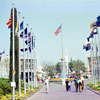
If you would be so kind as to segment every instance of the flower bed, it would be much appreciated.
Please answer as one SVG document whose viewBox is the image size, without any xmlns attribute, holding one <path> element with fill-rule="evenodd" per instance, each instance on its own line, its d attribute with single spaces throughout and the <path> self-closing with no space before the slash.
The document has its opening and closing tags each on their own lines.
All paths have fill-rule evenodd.
<svg viewBox="0 0 100 100">
<path fill-rule="evenodd" d="M 62 82 L 62 79 L 60 78 L 54 78 L 56 79 L 51 79 L 50 82 Z M 65 81 L 66 79 L 70 80 L 74 80 L 74 78 L 66 78 Z"/>
<path fill-rule="evenodd" d="M 26 94 L 24 94 L 24 90 L 21 91 L 21 97 L 19 96 L 19 92 L 17 91 L 15 91 L 15 100 L 24 100 L 38 91 L 41 87 L 39 84 L 38 86 L 33 89 L 29 91 L 27 89 Z M 12 94 L 10 93 L 11 94 L 2 95 L 0 96 L 0 100 L 12 100 Z"/>
<path fill-rule="evenodd" d="M 86 85 L 88 86 L 88 87 L 93 89 L 99 92 L 100 92 L 100 86 L 97 85 L 97 82 L 95 86 L 93 83 L 90 83 Z"/>
</svg>

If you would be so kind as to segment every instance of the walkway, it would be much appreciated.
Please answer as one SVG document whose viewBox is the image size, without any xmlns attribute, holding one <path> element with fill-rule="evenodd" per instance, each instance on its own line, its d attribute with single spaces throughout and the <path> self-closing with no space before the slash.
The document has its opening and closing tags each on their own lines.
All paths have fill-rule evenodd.
<svg viewBox="0 0 100 100">
<path fill-rule="evenodd" d="M 86 88 L 84 88 L 84 90 L 80 93 L 81 92 L 76 93 L 75 90 L 74 86 L 73 88 L 72 86 L 72 91 L 66 92 L 65 86 L 57 84 L 55 84 L 51 83 L 49 92 L 48 95 L 45 91 L 45 87 L 41 90 L 31 97 L 26 100 L 100 100 L 100 96 L 91 91 Z"/>
</svg>

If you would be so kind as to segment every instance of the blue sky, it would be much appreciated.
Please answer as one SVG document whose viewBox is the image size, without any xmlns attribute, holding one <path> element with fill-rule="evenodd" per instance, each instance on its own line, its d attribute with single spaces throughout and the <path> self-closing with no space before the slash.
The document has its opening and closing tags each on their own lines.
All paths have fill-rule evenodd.
<svg viewBox="0 0 100 100">
<path fill-rule="evenodd" d="M 25 19 L 25 23 L 27 24 L 28 23 L 29 24 L 29 28 L 32 28 L 32 30 L 36 36 L 36 45 L 39 55 L 40 62 L 42 63 L 43 61 L 48 62 L 56 63 L 61 60 L 60 59 L 62 55 L 61 46 L 61 33 L 59 33 L 59 35 L 55 37 L 54 33 L 61 23 L 62 23 L 63 43 L 64 46 L 63 46 L 67 51 L 69 60 L 71 58 L 75 60 L 79 59 L 86 62 L 86 58 L 89 54 L 89 52 L 85 52 L 83 49 L 83 43 L 89 35 L 91 31 L 89 28 L 91 21 L 96 20 L 96 17 L 100 15 L 100 0 L 14 0 L 15 2 L 15 7 L 18 9 L 16 10 L 21 12 L 21 19 L 24 15 Z M 6 23 L 8 20 L 10 16 L 10 12 L 12 5 L 12 0 L 1 0 L 0 5 L 0 32 L 1 36 L 0 41 L 0 52 L 5 49 L 6 53 L 9 53 L 10 41 L 10 31 L 7 26 Z"/>
</svg>

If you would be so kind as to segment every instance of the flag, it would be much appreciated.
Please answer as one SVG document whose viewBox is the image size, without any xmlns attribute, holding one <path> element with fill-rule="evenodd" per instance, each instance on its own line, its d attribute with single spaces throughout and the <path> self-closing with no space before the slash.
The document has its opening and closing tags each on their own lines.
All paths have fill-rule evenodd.
<svg viewBox="0 0 100 100">
<path fill-rule="evenodd" d="M 33 39 L 33 35 L 32 37 L 32 49 L 35 48 L 35 41 Z"/>
<path fill-rule="evenodd" d="M 83 43 L 83 49 L 85 49 L 87 45 L 86 43 Z"/>
<path fill-rule="evenodd" d="M 98 16 L 97 19 L 98 22 L 100 22 L 100 16 Z"/>
<path fill-rule="evenodd" d="M 56 31 L 55 33 L 56 37 L 62 30 L 61 29 L 61 24 Z"/>
<path fill-rule="evenodd" d="M 29 46 L 29 51 L 31 54 L 31 46 Z"/>
<path fill-rule="evenodd" d="M 93 21 L 90 25 L 90 29 L 92 29 L 96 27 L 97 25 L 96 26 L 96 21 Z"/>
<path fill-rule="evenodd" d="M 90 43 L 86 43 L 88 44 L 84 43 L 83 45 L 83 49 L 85 49 L 87 51 L 91 49 L 91 47 Z"/>
<path fill-rule="evenodd" d="M 28 45 L 31 43 L 31 39 L 27 40 L 25 40 L 25 44 Z"/>
<path fill-rule="evenodd" d="M 24 52 L 25 51 L 26 53 L 27 49 L 27 48 L 23 49 L 20 49 L 20 51 Z"/>
<path fill-rule="evenodd" d="M 31 32 L 29 32 L 28 34 L 28 38 L 25 42 L 27 46 L 30 42 L 31 44 Z"/>
<path fill-rule="evenodd" d="M 97 28 L 94 28 L 91 33 L 91 36 L 95 35 L 96 33 L 97 35 Z"/>
<path fill-rule="evenodd" d="M 23 35 L 23 31 L 21 32 L 20 37 L 23 38 L 23 37 L 27 38 L 27 28 L 25 28 L 24 31 L 24 37 Z"/>
<path fill-rule="evenodd" d="M 31 36 L 31 32 L 28 33 L 28 37 L 30 40 Z"/>
<path fill-rule="evenodd" d="M 91 35 L 87 38 L 88 43 L 90 41 Z"/>
<path fill-rule="evenodd" d="M 100 25 L 100 16 L 97 17 L 97 22 L 96 23 L 98 28 Z"/>
<path fill-rule="evenodd" d="M 98 21 L 96 21 L 96 26 L 99 27 L 100 26 L 100 22 Z"/>
<path fill-rule="evenodd" d="M 23 30 L 23 20 L 20 24 L 20 30 Z"/>
<path fill-rule="evenodd" d="M 7 23 L 6 23 L 8 26 L 8 28 L 11 28 L 12 24 L 12 13 L 11 15 Z"/>
<path fill-rule="evenodd" d="M 90 43 L 88 44 L 87 45 L 85 49 L 87 50 L 85 51 L 87 51 L 91 49 L 91 47 Z"/>
<path fill-rule="evenodd" d="M 19 29 L 19 24 L 18 22 L 16 28 L 15 32 L 15 36 L 16 36 Z"/>
<path fill-rule="evenodd" d="M 27 36 L 27 29 L 26 27 L 24 31 L 26 36 Z"/>
<path fill-rule="evenodd" d="M 4 54 L 6 52 L 4 51 L 0 53 L 0 55 Z"/>
<path fill-rule="evenodd" d="M 21 38 L 23 38 L 23 30 L 20 35 Z"/>
</svg>

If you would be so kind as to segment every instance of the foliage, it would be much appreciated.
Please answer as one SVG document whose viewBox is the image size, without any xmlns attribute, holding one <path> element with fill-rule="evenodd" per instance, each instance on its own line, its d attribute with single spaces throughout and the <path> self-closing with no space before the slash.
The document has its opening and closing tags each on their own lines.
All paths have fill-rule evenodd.
<svg viewBox="0 0 100 100">
<path fill-rule="evenodd" d="M 7 79 L 2 78 L 1 80 L 0 78 L 0 100 L 11 100 L 12 96 L 11 91 L 12 93 L 12 87 L 11 89 L 10 81 Z M 27 89 L 26 94 L 24 94 L 24 81 L 21 81 L 21 90 L 22 88 L 21 93 L 21 97 L 19 97 L 19 93 L 18 89 L 16 89 L 15 94 L 15 100 L 23 100 L 21 99 L 25 98 L 30 95 L 36 92 L 40 89 L 39 87 L 41 86 L 39 85 L 33 89 L 32 88 L 29 92 Z"/>
<path fill-rule="evenodd" d="M 52 78 L 56 72 L 56 68 L 53 64 L 49 63 L 43 63 L 43 69 L 42 70 L 47 73 L 47 75 L 51 77 Z"/>
<path fill-rule="evenodd" d="M 7 79 L 2 78 L 1 80 L 0 78 L 0 93 L 1 95 L 5 95 L 9 93 L 11 93 L 12 89 L 10 83 L 11 82 Z"/>
<path fill-rule="evenodd" d="M 83 62 L 80 60 L 71 60 L 73 61 L 69 62 L 69 68 L 71 71 L 75 71 L 78 75 L 79 74 L 81 70 L 82 71 L 84 72 L 86 70 L 84 62 Z"/>
<path fill-rule="evenodd" d="M 100 86 L 98 86 L 97 82 L 95 86 L 93 83 L 89 83 L 88 86 L 89 87 L 95 90 L 100 91 Z"/>
<path fill-rule="evenodd" d="M 56 71 L 57 73 L 61 73 L 60 63 L 58 62 L 56 65 Z"/>
<path fill-rule="evenodd" d="M 71 72 L 75 69 L 74 68 L 73 63 L 71 58 L 71 61 L 69 63 L 69 68 Z"/>
</svg>

